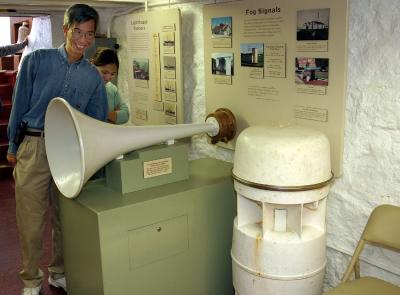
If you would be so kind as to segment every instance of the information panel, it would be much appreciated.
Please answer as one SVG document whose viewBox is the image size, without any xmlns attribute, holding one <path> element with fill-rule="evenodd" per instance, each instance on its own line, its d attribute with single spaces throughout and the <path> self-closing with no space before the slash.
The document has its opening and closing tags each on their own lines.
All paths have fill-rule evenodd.
<svg viewBox="0 0 400 295">
<path fill-rule="evenodd" d="M 347 59 L 348 5 L 347 0 L 306 0 L 300 1 L 286 0 L 266 1 L 243 1 L 205 5 L 204 10 L 204 43 L 205 57 L 207 113 L 221 107 L 229 108 L 237 116 L 239 133 L 246 127 L 254 125 L 278 125 L 295 124 L 320 130 L 328 136 L 331 146 L 332 170 L 337 177 L 341 174 L 343 151 L 345 94 L 346 87 Z M 235 140 L 223 146 L 234 149 Z"/>
<path fill-rule="evenodd" d="M 128 59 L 132 70 L 129 79 L 128 85 L 130 94 L 132 98 L 132 122 L 138 125 L 171 124 L 183 123 L 184 119 L 183 108 L 183 94 L 182 75 L 181 52 L 181 35 L 180 12 L 177 8 L 166 10 L 134 14 L 130 15 L 127 22 L 128 46 Z"/>
</svg>

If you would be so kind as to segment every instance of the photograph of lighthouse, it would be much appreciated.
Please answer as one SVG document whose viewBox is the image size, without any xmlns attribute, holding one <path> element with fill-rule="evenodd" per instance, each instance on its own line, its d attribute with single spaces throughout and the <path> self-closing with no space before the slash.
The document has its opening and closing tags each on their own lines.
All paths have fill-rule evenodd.
<svg viewBox="0 0 400 295">
<path fill-rule="evenodd" d="M 260 68 L 264 67 L 264 44 L 262 43 L 243 43 L 245 44 L 240 44 L 241 62 L 241 66 L 246 67 L 260 67 Z"/>
</svg>

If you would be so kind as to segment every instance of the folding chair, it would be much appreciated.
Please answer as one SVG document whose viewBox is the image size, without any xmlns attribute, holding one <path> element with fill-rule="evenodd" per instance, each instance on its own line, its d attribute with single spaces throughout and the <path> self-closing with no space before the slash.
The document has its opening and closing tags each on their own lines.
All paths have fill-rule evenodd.
<svg viewBox="0 0 400 295">
<path fill-rule="evenodd" d="M 396 251 L 400 254 L 400 207 L 389 205 L 380 205 L 373 210 L 365 227 L 349 265 L 344 275 L 341 283 L 335 288 L 323 295 L 375 295 L 379 294 L 384 295 L 400 295 L 400 287 L 394 285 L 383 280 L 373 277 L 360 277 L 360 266 L 359 257 L 363 249 L 365 244 L 369 244 Z M 351 274 L 354 270 L 355 280 L 350 280 Z"/>
</svg>

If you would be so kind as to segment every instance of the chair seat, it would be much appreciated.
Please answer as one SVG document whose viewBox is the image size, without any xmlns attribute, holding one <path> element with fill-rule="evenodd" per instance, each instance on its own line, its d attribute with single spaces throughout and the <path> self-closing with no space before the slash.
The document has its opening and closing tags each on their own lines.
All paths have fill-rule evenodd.
<svg viewBox="0 0 400 295">
<path fill-rule="evenodd" d="M 379 294 L 386 295 L 400 295 L 400 288 L 392 284 L 382 280 L 376 278 L 370 277 L 363 277 L 356 280 L 349 281 L 336 287 L 336 288 L 324 294 L 325 295 L 375 295 Z"/>
</svg>

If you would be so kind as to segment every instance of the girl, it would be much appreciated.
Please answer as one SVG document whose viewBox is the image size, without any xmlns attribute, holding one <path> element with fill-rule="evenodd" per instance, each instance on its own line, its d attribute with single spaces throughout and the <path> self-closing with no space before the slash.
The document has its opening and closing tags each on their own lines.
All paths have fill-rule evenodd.
<svg viewBox="0 0 400 295">
<path fill-rule="evenodd" d="M 106 48 L 99 48 L 96 52 L 92 59 L 92 63 L 96 66 L 105 84 L 107 94 L 108 102 L 108 121 L 115 124 L 122 124 L 127 122 L 129 118 L 129 110 L 126 104 L 122 101 L 118 91 L 118 88 L 111 82 L 117 74 L 119 66 L 119 61 L 116 53 L 114 50 Z"/>
</svg>

